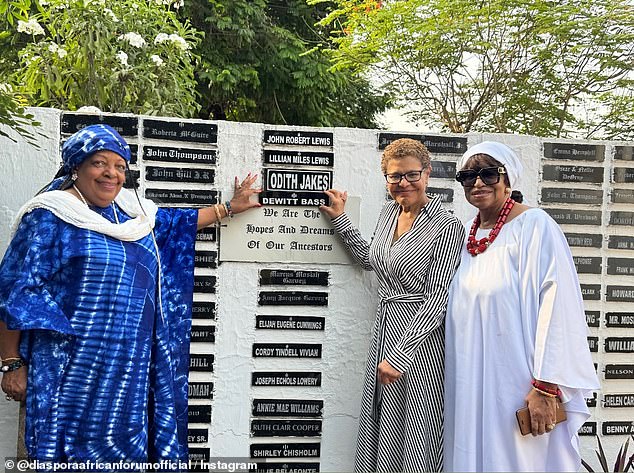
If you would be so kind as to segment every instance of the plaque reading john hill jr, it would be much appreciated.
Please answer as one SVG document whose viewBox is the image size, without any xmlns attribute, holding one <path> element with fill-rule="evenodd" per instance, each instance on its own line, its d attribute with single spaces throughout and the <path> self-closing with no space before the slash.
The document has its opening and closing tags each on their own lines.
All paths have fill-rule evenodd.
<svg viewBox="0 0 634 473">
<path fill-rule="evenodd" d="M 146 166 L 146 174 L 145 176 L 147 181 L 180 182 L 185 182 L 207 184 L 214 184 L 215 171 L 212 169 L 203 169 L 181 168 L 168 167 Z"/>
<path fill-rule="evenodd" d="M 595 145 L 572 143 L 544 143 L 544 157 L 551 159 L 565 159 L 591 161 L 603 161 L 605 154 L 605 145 Z"/>
</svg>

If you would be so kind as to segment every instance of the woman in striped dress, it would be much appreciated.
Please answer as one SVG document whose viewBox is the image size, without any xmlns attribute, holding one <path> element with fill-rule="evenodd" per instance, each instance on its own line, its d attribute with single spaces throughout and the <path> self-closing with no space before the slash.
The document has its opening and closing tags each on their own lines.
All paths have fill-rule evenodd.
<svg viewBox="0 0 634 473">
<path fill-rule="evenodd" d="M 365 270 L 375 270 L 379 281 L 379 301 L 369 351 L 360 416 L 360 424 L 355 465 L 355 471 L 413 472 L 442 470 L 444 319 L 449 285 L 459 263 L 460 250 L 465 231 L 458 220 L 443 209 L 439 199 L 426 196 L 426 190 L 431 169 L 429 152 L 420 142 L 409 139 L 400 139 L 387 146 L 382 157 L 381 167 L 387 182 L 387 189 L 393 199 L 387 202 L 381 211 L 372 241 L 368 243 L 350 221 L 344 210 L 347 193 L 329 189 L 330 205 L 320 207 L 331 218 L 335 229 L 352 255 Z"/>
</svg>

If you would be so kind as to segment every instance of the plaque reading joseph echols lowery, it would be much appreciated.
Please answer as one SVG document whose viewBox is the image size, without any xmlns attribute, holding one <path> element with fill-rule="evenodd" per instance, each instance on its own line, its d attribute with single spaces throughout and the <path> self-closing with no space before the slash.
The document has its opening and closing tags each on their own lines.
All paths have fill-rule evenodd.
<svg viewBox="0 0 634 473">
<path fill-rule="evenodd" d="M 279 386 L 302 387 L 321 387 L 321 372 L 305 372 L 256 372 L 252 373 L 252 386 Z"/>
</svg>

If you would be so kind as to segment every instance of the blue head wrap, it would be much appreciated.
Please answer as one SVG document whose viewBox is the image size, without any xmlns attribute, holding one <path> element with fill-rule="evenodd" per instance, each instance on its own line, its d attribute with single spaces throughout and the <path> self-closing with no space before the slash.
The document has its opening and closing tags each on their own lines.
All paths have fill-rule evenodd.
<svg viewBox="0 0 634 473">
<path fill-rule="evenodd" d="M 64 144 L 62 150 L 62 157 L 64 169 L 68 175 L 85 160 L 95 153 L 104 150 L 115 152 L 128 162 L 131 160 L 131 154 L 129 146 L 116 130 L 108 125 L 102 124 L 88 126 L 72 135 Z"/>
</svg>

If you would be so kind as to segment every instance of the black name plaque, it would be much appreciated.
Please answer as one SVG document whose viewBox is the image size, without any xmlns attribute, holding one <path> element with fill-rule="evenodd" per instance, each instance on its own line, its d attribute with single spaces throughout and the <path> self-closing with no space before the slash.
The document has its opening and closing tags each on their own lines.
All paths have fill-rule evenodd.
<svg viewBox="0 0 634 473">
<path fill-rule="evenodd" d="M 577 433 L 581 436 L 596 436 L 597 428 L 597 423 L 595 422 L 585 422 L 581 427 Z"/>
<path fill-rule="evenodd" d="M 216 227 L 207 227 L 199 230 L 196 234 L 196 241 L 213 242 L 217 242 L 217 231 Z"/>
<path fill-rule="evenodd" d="M 602 423 L 602 431 L 603 435 L 634 435 L 634 421 L 607 421 Z"/>
<path fill-rule="evenodd" d="M 613 275 L 617 275 L 634 276 L 634 259 L 630 258 L 608 258 L 607 269 L 607 274 Z"/>
<path fill-rule="evenodd" d="M 615 159 L 620 160 L 632 161 L 634 157 L 634 146 L 615 146 Z"/>
<path fill-rule="evenodd" d="M 289 437 L 315 437 L 321 435 L 322 425 L 322 420 L 273 420 L 253 419 L 251 422 L 251 432 L 254 437 L 276 437 L 280 436 Z"/>
<path fill-rule="evenodd" d="M 188 407 L 188 423 L 211 423 L 211 405 L 193 405 L 189 404 Z"/>
<path fill-rule="evenodd" d="M 322 377 L 321 372 L 256 372 L 252 373 L 252 386 L 269 386 L 316 387 L 320 387 Z"/>
<path fill-rule="evenodd" d="M 176 141 L 193 142 L 212 144 L 217 142 L 217 125 L 208 123 L 200 123 L 143 119 L 143 137 L 151 139 L 156 139 Z"/>
<path fill-rule="evenodd" d="M 325 318 L 316 316 L 302 316 L 270 315 L 256 315 L 256 328 L 259 329 L 295 330 L 324 330 L 325 326 Z"/>
<path fill-rule="evenodd" d="M 61 134 L 72 134 L 90 125 L 101 124 L 105 124 L 110 126 L 116 130 L 122 136 L 136 137 L 138 134 L 138 117 L 132 116 L 106 115 L 98 114 L 63 113 L 61 120 Z"/>
<path fill-rule="evenodd" d="M 602 211 L 565 209 L 557 208 L 546 208 L 545 211 L 559 224 L 595 225 L 601 225 Z"/>
<path fill-rule="evenodd" d="M 601 300 L 601 284 L 580 284 L 580 286 L 583 300 Z"/>
<path fill-rule="evenodd" d="M 634 250 L 634 237 L 626 236 L 610 235 L 608 241 L 608 248 L 613 249 Z"/>
<path fill-rule="evenodd" d="M 611 192 L 611 199 L 613 203 L 627 203 L 629 204 L 634 203 L 634 189 L 614 188 Z"/>
<path fill-rule="evenodd" d="M 612 211 L 610 214 L 610 220 L 609 224 L 613 225 L 634 226 L 634 212 L 624 211 Z"/>
<path fill-rule="evenodd" d="M 200 268 L 217 268 L 217 251 L 213 251 L 195 250 L 195 267 Z"/>
<path fill-rule="evenodd" d="M 194 301 L 192 308 L 192 319 L 209 319 L 214 320 L 216 316 L 216 307 L 215 302 L 207 301 Z"/>
<path fill-rule="evenodd" d="M 194 292 L 201 293 L 215 293 L 217 280 L 216 276 L 198 275 L 194 275 Z"/>
<path fill-rule="evenodd" d="M 266 168 L 264 171 L 264 191 L 303 192 L 322 192 L 332 187 L 332 171 L 315 171 Z"/>
<path fill-rule="evenodd" d="M 189 367 L 190 371 L 213 372 L 214 355 L 212 354 L 190 354 L 190 360 Z"/>
<path fill-rule="evenodd" d="M 275 270 L 264 269 L 259 271 L 259 285 L 303 285 L 328 286 L 329 274 L 327 271 L 297 270 L 283 269 Z"/>
<path fill-rule="evenodd" d="M 602 262 L 602 257 L 577 256 L 573 256 L 573 260 L 577 273 L 582 274 L 601 274 Z"/>
<path fill-rule="evenodd" d="M 334 142 L 333 133 L 329 132 L 290 131 L 288 130 L 264 130 L 264 144 L 299 146 L 332 147 Z"/>
<path fill-rule="evenodd" d="M 603 239 L 602 235 L 598 234 L 588 234 L 570 233 L 566 233 L 565 235 L 568 245 L 572 247 L 600 248 L 602 247 L 602 243 Z"/>
<path fill-rule="evenodd" d="M 634 353 L 634 337 L 607 337 L 605 340 L 605 346 L 604 348 L 606 353 Z"/>
<path fill-rule="evenodd" d="M 586 321 L 588 327 L 599 327 L 600 323 L 600 312 L 598 311 L 585 311 Z"/>
<path fill-rule="evenodd" d="M 297 192 L 275 191 L 264 191 L 258 194 L 259 202 L 263 205 L 299 206 L 315 206 L 326 205 L 329 201 L 328 196 L 322 192 Z"/>
<path fill-rule="evenodd" d="M 217 150 L 173 147 L 161 147 L 144 145 L 143 150 L 143 160 L 176 163 L 199 164 L 206 164 L 215 165 L 217 161 Z"/>
<path fill-rule="evenodd" d="M 634 379 L 634 364 L 609 364 L 605 366 L 605 374 L 604 372 L 605 379 Z"/>
<path fill-rule="evenodd" d="M 442 188 L 432 187 L 426 187 L 426 194 L 430 196 L 430 197 L 439 198 L 442 203 L 449 203 L 453 202 L 454 198 L 454 193 L 453 189 Z"/>
<path fill-rule="evenodd" d="M 319 462 L 283 462 L 285 463 L 277 462 L 268 462 L 264 463 L 256 463 L 256 469 L 249 471 L 255 473 L 318 473 L 320 470 L 320 466 Z"/>
<path fill-rule="evenodd" d="M 449 161 L 438 161 L 432 160 L 431 163 L 432 170 L 431 171 L 431 178 L 445 178 L 453 180 L 456 176 L 456 163 Z"/>
<path fill-rule="evenodd" d="M 603 407 L 613 408 L 634 407 L 634 393 L 629 393 L 627 394 L 604 394 L 603 403 Z"/>
<path fill-rule="evenodd" d="M 634 312 L 626 313 L 613 312 L 609 312 L 605 314 L 606 327 L 634 328 Z"/>
<path fill-rule="evenodd" d="M 188 429 L 188 443 L 208 443 L 208 429 Z"/>
<path fill-rule="evenodd" d="M 184 182 L 193 183 L 214 184 L 215 171 L 212 169 L 175 168 L 171 167 L 145 166 L 146 173 L 145 177 L 147 181 L 176 182 Z"/>
<path fill-rule="evenodd" d="M 550 159 L 566 159 L 592 161 L 603 161 L 605 156 L 605 145 L 595 145 L 571 143 L 544 143 L 544 157 Z"/>
<path fill-rule="evenodd" d="M 603 190 L 583 189 L 573 189 L 551 188 L 542 188 L 541 195 L 541 201 L 545 203 L 576 203 L 592 205 L 598 205 L 602 204 L 603 198 Z"/>
<path fill-rule="evenodd" d="M 188 399 L 213 399 L 213 382 L 188 382 Z"/>
<path fill-rule="evenodd" d="M 607 288 L 607 294 L 606 301 L 629 302 L 634 302 L 634 286 L 608 285 Z"/>
<path fill-rule="evenodd" d="M 585 400 L 587 407 L 596 407 L 597 403 L 597 394 L 595 391 L 592 398 L 586 398 Z"/>
<path fill-rule="evenodd" d="M 634 168 L 615 167 L 613 173 L 613 183 L 630 183 L 634 182 Z"/>
<path fill-rule="evenodd" d="M 304 151 L 300 152 L 277 150 L 264 150 L 264 163 L 267 164 L 294 165 L 315 166 L 324 167 L 333 167 L 334 163 L 334 153 Z"/>
<path fill-rule="evenodd" d="M 266 305 L 282 305 L 305 306 L 328 306 L 328 292 L 314 292 L 292 291 L 260 291 L 258 295 L 258 304 L 263 306 Z"/>
<path fill-rule="evenodd" d="M 178 190 L 172 189 L 160 189 L 148 188 L 145 192 L 145 197 L 152 200 L 156 203 L 161 204 L 179 204 L 183 206 L 210 206 L 218 202 L 218 192 L 213 190 L 202 190 L 182 189 Z"/>
<path fill-rule="evenodd" d="M 321 358 L 322 350 L 322 344 L 298 344 L 290 343 L 286 344 L 282 343 L 254 343 L 252 349 L 252 356 L 257 358 L 261 357 L 292 358 Z"/>
<path fill-rule="evenodd" d="M 590 336 L 586 338 L 588 339 L 587 340 L 590 352 L 598 352 L 599 341 L 599 337 Z"/>
<path fill-rule="evenodd" d="M 125 175 L 125 181 L 123 187 L 130 189 L 138 188 L 139 186 L 140 171 L 136 170 L 128 170 Z"/>
<path fill-rule="evenodd" d="M 286 399 L 254 399 L 252 414 L 255 417 L 261 416 L 272 417 L 320 417 L 322 414 L 324 402 L 320 400 Z"/>
<path fill-rule="evenodd" d="M 215 343 L 215 326 L 211 325 L 192 325 L 191 330 L 191 335 L 190 342 Z"/>
<path fill-rule="evenodd" d="M 320 443 L 316 442 L 312 443 L 283 443 L 251 444 L 250 449 L 250 454 L 251 458 L 299 458 L 320 457 Z"/>
<path fill-rule="evenodd" d="M 604 170 L 602 167 L 584 166 L 558 165 L 543 165 L 543 180 L 549 181 L 583 183 L 603 183 Z"/>
<path fill-rule="evenodd" d="M 435 154 L 463 154 L 467 149 L 467 138 L 459 137 L 426 135 L 401 133 L 379 133 L 378 140 L 378 146 L 381 151 L 394 141 L 403 138 L 410 138 L 421 142 L 426 146 L 430 153 Z"/>
</svg>

